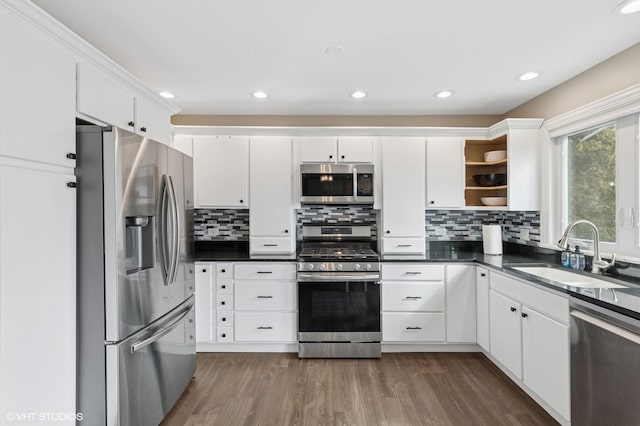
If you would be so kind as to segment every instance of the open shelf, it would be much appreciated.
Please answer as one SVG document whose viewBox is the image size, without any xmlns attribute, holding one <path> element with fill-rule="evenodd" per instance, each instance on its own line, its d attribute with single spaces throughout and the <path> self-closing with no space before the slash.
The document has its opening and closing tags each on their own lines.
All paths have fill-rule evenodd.
<svg viewBox="0 0 640 426">
<path fill-rule="evenodd" d="M 507 174 L 507 159 L 493 162 L 484 162 L 484 152 L 499 150 L 507 151 L 507 136 L 505 135 L 492 140 L 465 140 L 465 205 L 472 207 L 482 207 L 486 209 L 505 209 L 507 206 L 484 206 L 480 199 L 484 197 L 507 197 L 508 184 L 498 186 L 484 187 L 478 185 L 473 176 L 479 174 L 489 174 L 498 173 Z"/>
<path fill-rule="evenodd" d="M 497 161 L 493 162 L 484 162 L 468 161 L 464 164 L 467 166 L 487 166 L 504 165 L 507 163 L 507 159 Z"/>
<path fill-rule="evenodd" d="M 492 186 L 488 187 L 476 186 L 469 186 L 464 189 L 468 190 L 489 191 L 494 190 L 505 190 L 509 187 L 506 185 L 502 185 L 498 186 Z"/>
</svg>

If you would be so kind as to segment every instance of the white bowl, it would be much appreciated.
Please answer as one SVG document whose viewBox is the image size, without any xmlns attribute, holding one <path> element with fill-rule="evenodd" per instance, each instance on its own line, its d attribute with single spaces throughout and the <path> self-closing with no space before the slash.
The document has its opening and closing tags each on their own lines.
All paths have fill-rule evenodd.
<svg viewBox="0 0 640 426">
<path fill-rule="evenodd" d="M 505 150 L 498 150 L 494 151 L 489 151 L 484 153 L 484 161 L 487 162 L 495 162 L 503 160 L 507 158 L 507 151 Z"/>
<path fill-rule="evenodd" d="M 481 203 L 486 206 L 506 206 L 507 201 L 507 197 L 481 197 Z"/>
</svg>

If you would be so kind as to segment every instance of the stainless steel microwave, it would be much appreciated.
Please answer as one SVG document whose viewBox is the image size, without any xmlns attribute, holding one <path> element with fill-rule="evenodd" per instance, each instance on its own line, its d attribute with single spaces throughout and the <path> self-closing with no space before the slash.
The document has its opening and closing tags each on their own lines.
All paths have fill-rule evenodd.
<svg viewBox="0 0 640 426">
<path fill-rule="evenodd" d="M 301 204 L 373 204 L 374 200 L 373 190 L 374 184 L 373 176 L 374 166 L 369 164 L 304 164 L 300 166 L 301 178 Z"/>
</svg>

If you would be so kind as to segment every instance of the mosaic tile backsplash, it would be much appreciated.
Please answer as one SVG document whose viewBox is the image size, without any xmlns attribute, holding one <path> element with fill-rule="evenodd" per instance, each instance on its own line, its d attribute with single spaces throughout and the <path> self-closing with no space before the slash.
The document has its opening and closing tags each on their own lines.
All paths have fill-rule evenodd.
<svg viewBox="0 0 640 426">
<path fill-rule="evenodd" d="M 301 239 L 302 231 L 302 225 L 318 223 L 333 223 L 338 224 L 345 223 L 355 223 L 372 225 L 372 240 L 376 238 L 377 230 L 376 211 L 369 206 L 336 206 L 314 205 L 306 205 L 301 209 L 296 211 L 297 215 L 297 233 L 298 239 Z"/>
<path fill-rule="evenodd" d="M 425 230 L 427 239 L 434 241 L 478 241 L 482 240 L 482 224 L 502 224 L 503 241 L 529 245 L 539 245 L 540 239 L 540 215 L 538 211 L 499 211 L 477 210 L 425 210 Z M 521 238 L 523 230 L 529 233 L 529 239 Z"/>
<path fill-rule="evenodd" d="M 194 241 L 223 241 L 248 240 L 249 236 L 249 209 L 195 209 L 193 218 L 194 228 Z"/>
</svg>

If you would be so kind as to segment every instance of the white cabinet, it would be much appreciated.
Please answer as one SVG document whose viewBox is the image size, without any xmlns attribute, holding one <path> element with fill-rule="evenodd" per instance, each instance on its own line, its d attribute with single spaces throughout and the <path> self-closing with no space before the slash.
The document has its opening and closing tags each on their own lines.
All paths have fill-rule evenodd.
<svg viewBox="0 0 640 426">
<path fill-rule="evenodd" d="M 234 291 L 235 295 L 234 306 L 235 311 L 295 311 L 297 304 L 296 297 L 297 293 L 296 281 L 264 280 L 236 280 Z"/>
<path fill-rule="evenodd" d="M 476 300 L 475 267 L 467 265 L 446 265 L 446 333 L 448 342 L 461 343 L 476 343 Z"/>
<path fill-rule="evenodd" d="M 387 138 L 382 141 L 382 211 L 381 216 L 382 252 L 405 253 L 409 254 L 425 252 L 424 240 L 425 230 L 424 208 L 425 204 L 425 142 L 423 138 Z M 399 244 L 394 244 L 395 239 L 408 237 L 415 238 L 412 242 L 403 242 Z M 391 252 L 388 248 L 395 248 Z M 422 244 L 416 243 L 422 240 Z"/>
<path fill-rule="evenodd" d="M 249 164 L 250 178 L 250 194 L 251 206 L 249 214 L 250 238 L 250 253 L 290 253 L 295 251 L 295 212 L 293 208 L 293 183 L 292 140 L 287 137 L 250 137 L 250 160 Z"/>
<path fill-rule="evenodd" d="M 385 281 L 382 290 L 382 311 L 419 311 L 426 312 L 431 311 L 442 312 L 444 309 L 444 288 L 441 282 L 413 282 L 391 281 Z"/>
<path fill-rule="evenodd" d="M 193 140 L 192 136 L 188 135 L 174 135 L 172 139 L 172 147 L 193 158 Z"/>
<path fill-rule="evenodd" d="M 249 140 L 246 136 L 195 136 L 193 142 L 194 170 L 194 177 L 196 208 L 249 208 L 248 190 Z"/>
<path fill-rule="evenodd" d="M 352 163 L 373 163 L 373 139 L 370 137 L 302 137 L 300 140 L 301 163 L 320 163 L 324 162 L 333 163 L 337 162 Z"/>
<path fill-rule="evenodd" d="M 383 312 L 383 318 L 382 333 L 384 342 L 410 342 L 414 343 L 437 342 L 441 342 L 445 340 L 445 319 L 443 313 L 397 312 Z"/>
<path fill-rule="evenodd" d="M 31 30 L 22 23 L 0 12 L 0 155 L 67 167 L 75 167 L 75 162 L 67 157 L 67 153 L 75 153 L 75 59 L 35 30 Z"/>
<path fill-rule="evenodd" d="M 477 336 L 477 342 L 485 351 L 490 352 L 490 337 L 489 314 L 489 275 L 487 270 L 480 267 L 476 267 L 476 320 L 477 324 L 476 328 Z"/>
<path fill-rule="evenodd" d="M 86 63 L 77 63 L 77 112 L 97 120 L 138 134 L 169 145 L 171 137 L 170 111 L 159 104 L 132 90 L 123 86 L 98 69 Z"/>
<path fill-rule="evenodd" d="M 465 171 L 464 166 L 464 139 L 452 137 L 431 137 L 426 139 L 426 208 L 458 208 L 464 206 Z"/>
<path fill-rule="evenodd" d="M 7 412 L 75 413 L 76 331 L 76 190 L 67 186 L 67 182 L 76 182 L 72 174 L 55 173 L 3 164 L 0 158 L 0 376 L 0 410 L 3 421 Z"/>
<path fill-rule="evenodd" d="M 215 275 L 215 269 L 211 263 L 199 262 L 195 262 L 195 280 L 196 308 L 195 312 L 196 316 L 196 342 L 207 342 L 212 340 L 211 332 L 215 324 L 215 312 L 212 308 L 214 307 L 212 297 L 212 290 L 214 289 Z"/>
<path fill-rule="evenodd" d="M 296 337 L 297 325 L 295 312 L 240 312 L 235 314 L 234 338 L 238 342 L 296 342 Z"/>
<path fill-rule="evenodd" d="M 517 377 L 522 380 L 522 349 L 521 342 L 522 334 L 520 321 L 521 311 L 521 305 L 513 300 L 491 290 L 490 291 L 490 335 L 491 355 L 494 357 Z"/>
</svg>

